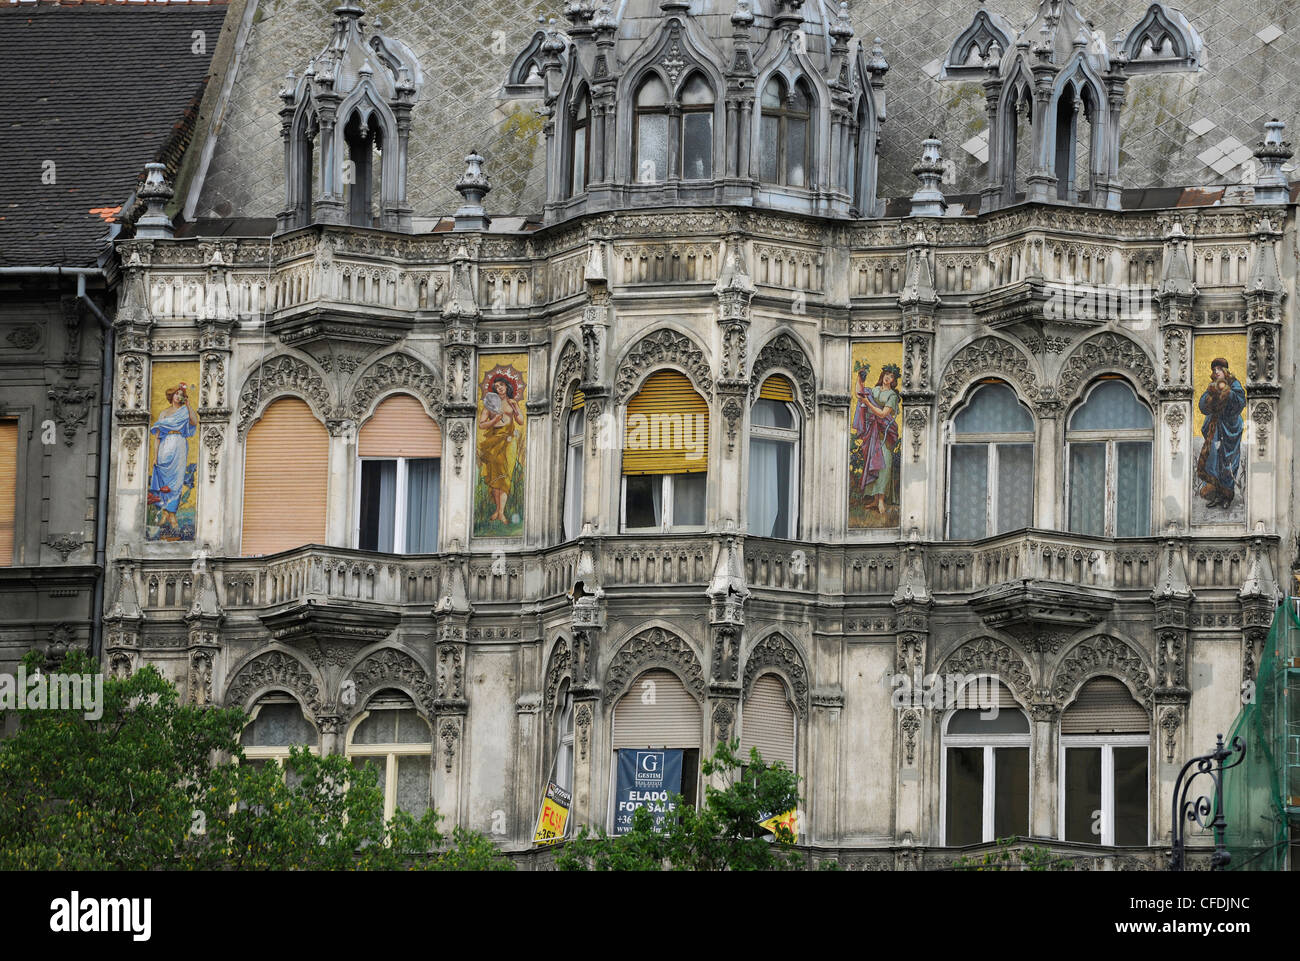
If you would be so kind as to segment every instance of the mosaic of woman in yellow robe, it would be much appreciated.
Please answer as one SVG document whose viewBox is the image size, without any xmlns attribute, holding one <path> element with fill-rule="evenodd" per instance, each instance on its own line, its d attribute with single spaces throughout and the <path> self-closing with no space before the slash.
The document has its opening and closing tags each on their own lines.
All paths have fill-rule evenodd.
<svg viewBox="0 0 1300 961">
<path fill-rule="evenodd" d="M 524 423 L 519 406 L 516 385 L 513 379 L 505 375 L 498 375 L 491 378 L 486 387 L 479 423 L 482 432 L 478 452 L 480 471 L 497 510 L 487 520 L 510 523 L 505 511 L 515 465 L 518 457 L 518 445 L 515 441 L 516 429 Z"/>
</svg>

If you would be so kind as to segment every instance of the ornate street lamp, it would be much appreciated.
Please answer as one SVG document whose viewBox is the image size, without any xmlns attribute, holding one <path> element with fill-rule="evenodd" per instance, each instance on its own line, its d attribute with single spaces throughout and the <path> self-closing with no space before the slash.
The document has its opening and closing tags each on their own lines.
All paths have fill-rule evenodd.
<svg viewBox="0 0 1300 961">
<path fill-rule="evenodd" d="M 1169 870 L 1174 871 L 1185 871 L 1186 838 L 1185 834 L 1188 823 L 1194 822 L 1205 830 L 1213 806 L 1213 818 L 1209 825 L 1214 830 L 1215 850 L 1211 860 L 1211 870 L 1222 870 L 1232 859 L 1224 844 L 1225 819 L 1222 800 L 1222 773 L 1242 763 L 1245 756 L 1245 746 L 1241 737 L 1235 737 L 1230 748 L 1225 747 L 1223 735 L 1218 734 L 1216 748 L 1212 753 L 1192 759 L 1184 765 L 1175 783 L 1173 806 L 1173 826 L 1172 849 L 1169 859 Z M 1209 775 L 1213 782 L 1213 802 L 1205 793 L 1189 801 L 1187 796 L 1193 782 L 1201 775 Z M 1240 755 L 1228 765 L 1223 763 L 1235 755 Z M 1197 770 L 1187 777 L 1194 765 Z"/>
</svg>

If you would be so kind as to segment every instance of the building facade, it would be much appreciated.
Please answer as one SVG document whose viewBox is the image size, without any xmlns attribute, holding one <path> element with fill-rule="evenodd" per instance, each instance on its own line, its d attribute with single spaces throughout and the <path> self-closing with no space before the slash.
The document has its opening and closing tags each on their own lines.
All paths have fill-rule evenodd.
<svg viewBox="0 0 1300 961">
<path fill-rule="evenodd" d="M 1111 42 L 1067 0 L 1044 0 L 1021 28 L 981 8 L 939 57 L 941 82 L 978 90 L 987 129 L 980 179 L 959 195 L 939 138 L 912 143 L 911 198 L 882 192 L 890 70 L 881 43 L 859 43 L 848 9 L 813 0 L 631 0 L 614 10 L 577 2 L 521 45 L 496 98 L 538 109 L 536 216 L 492 216 L 491 159 L 469 152 L 454 214 L 424 206 L 415 160 L 435 136 L 420 111 L 441 97 L 432 62 L 347 4 L 316 26 L 316 49 L 279 86 L 278 208 L 195 210 L 230 171 L 195 191 L 179 228 L 155 227 L 117 244 L 124 289 L 117 311 L 105 662 L 115 672 L 155 663 L 195 702 L 245 707 L 256 716 L 245 742 L 269 758 L 300 742 L 380 766 L 390 807 L 427 808 L 527 851 L 548 780 L 572 790 L 574 822 L 610 829 L 619 750 L 681 749 L 686 799 L 701 795 L 700 758 L 731 736 L 791 765 L 803 779 L 801 837 L 816 856 L 872 868 L 939 867 L 1002 836 L 1044 838 L 1089 866 L 1154 867 L 1169 837 L 1173 779 L 1237 714 L 1293 558 L 1292 345 L 1296 228 L 1283 123 L 1269 123 L 1243 183 L 1125 189 L 1126 88 L 1206 72 L 1206 42 L 1183 13 L 1153 3 Z M 255 4 L 231 9 L 253 31 Z M 218 142 L 211 163 L 239 166 Z"/>
</svg>

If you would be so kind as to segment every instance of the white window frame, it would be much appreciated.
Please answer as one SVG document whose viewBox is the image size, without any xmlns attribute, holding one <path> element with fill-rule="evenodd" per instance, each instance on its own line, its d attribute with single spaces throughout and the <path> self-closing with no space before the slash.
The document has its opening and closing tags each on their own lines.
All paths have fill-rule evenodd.
<svg viewBox="0 0 1300 961">
<path fill-rule="evenodd" d="M 1067 748 L 1101 748 L 1101 838 L 1096 844 L 1105 847 L 1115 847 L 1114 747 L 1145 747 L 1147 752 L 1146 793 L 1147 823 L 1147 846 L 1151 845 L 1152 818 L 1151 813 L 1151 740 L 1149 734 L 1093 734 L 1071 735 L 1060 734 L 1059 739 L 1059 770 L 1058 837 L 1065 840 L 1066 802 L 1066 766 Z"/>
<path fill-rule="evenodd" d="M 697 472 L 705 478 L 706 499 L 705 504 L 705 525 L 678 525 L 673 522 L 673 491 L 674 479 L 679 476 L 696 476 L 685 474 L 621 475 L 620 508 L 620 532 L 630 534 L 648 534 L 682 532 L 704 532 L 707 528 L 708 506 L 708 472 Z M 659 527 L 631 528 L 627 527 L 627 476 L 647 476 L 659 478 L 662 484 L 661 497 L 662 522 Z"/>
<path fill-rule="evenodd" d="M 947 464 L 948 476 L 945 495 L 945 528 L 948 539 L 952 539 L 951 528 L 951 505 L 953 473 L 951 461 L 953 449 L 959 446 L 983 446 L 988 449 L 986 487 L 986 538 L 1002 536 L 1010 531 L 999 532 L 997 515 L 999 460 L 1000 448 L 1004 446 L 1030 446 L 1032 451 L 1035 475 L 1032 479 L 1030 528 L 1035 519 L 1037 458 L 1038 454 L 1035 434 L 957 434 L 954 429 L 948 448 Z"/>
<path fill-rule="evenodd" d="M 1068 425 L 1092 397 L 1093 393 L 1104 384 L 1116 380 L 1126 386 L 1142 404 L 1131 384 L 1121 378 L 1103 378 L 1091 387 L 1081 402 L 1071 410 L 1066 421 L 1066 441 L 1062 476 L 1065 480 L 1065 527 L 1069 532 L 1072 503 L 1072 448 L 1074 444 L 1106 443 L 1104 523 L 1102 537 L 1115 539 L 1118 508 L 1118 466 L 1117 445 L 1124 443 L 1146 443 L 1150 449 L 1151 458 L 1152 490 L 1148 492 L 1148 498 L 1153 497 L 1155 470 L 1155 444 L 1154 415 L 1151 415 L 1153 426 L 1147 429 L 1071 430 Z M 1148 503 L 1148 533 L 1135 536 L 1148 538 L 1151 534 L 1152 512 Z"/>
<path fill-rule="evenodd" d="M 802 421 L 794 404 L 780 400 L 789 409 L 796 426 L 792 429 L 775 428 L 753 425 L 751 416 L 750 439 L 770 440 L 788 444 L 792 449 L 791 468 L 789 482 L 789 500 L 788 509 L 791 530 L 785 537 L 776 539 L 793 540 L 799 539 L 800 529 L 801 450 L 802 430 Z M 748 530 L 748 516 L 746 522 L 747 532 L 753 536 L 766 537 L 771 535 L 761 534 L 756 535 Z M 746 472 L 750 468 L 746 463 Z M 761 402 L 761 397 L 754 404 Z"/>
<path fill-rule="evenodd" d="M 566 438 L 564 471 L 564 500 L 561 513 L 562 536 L 565 543 L 576 539 L 581 535 L 585 462 L 585 410 L 571 411 L 565 421 Z M 579 469 L 574 477 L 574 453 L 577 449 Z M 575 417 L 579 418 L 578 430 L 573 431 L 573 421 Z M 573 530 L 569 529 L 571 515 Z"/>
<path fill-rule="evenodd" d="M 1032 794 L 1035 764 L 1032 747 L 1032 723 L 1022 710 L 1014 709 L 1024 717 L 1031 730 L 1025 734 L 949 735 L 946 730 L 958 711 L 950 711 L 944 720 L 941 744 L 940 819 L 940 846 L 947 846 L 947 748 L 984 748 L 983 768 L 982 841 L 987 844 L 997 840 L 994 834 L 996 790 L 996 748 L 1024 748 L 1028 750 L 1029 766 L 1029 808 L 1031 821 L 1026 826 L 1026 832 L 1030 831 L 1032 822 Z M 1002 708 L 1003 712 L 1013 710 L 1009 708 Z"/>
<path fill-rule="evenodd" d="M 243 749 L 244 756 L 247 761 L 262 760 L 274 760 L 280 762 L 282 767 L 289 758 L 291 750 L 296 747 L 306 747 L 311 754 L 320 755 L 320 731 L 307 715 L 301 704 L 290 695 L 269 694 L 261 698 L 254 704 L 248 721 L 240 733 L 240 742 Z M 298 708 L 307 724 L 316 730 L 316 744 L 305 744 L 260 746 L 243 745 L 243 732 L 253 725 L 265 705 L 292 704 Z"/>
<path fill-rule="evenodd" d="M 408 485 L 407 466 L 412 460 L 437 460 L 439 464 L 439 488 L 442 480 L 442 458 L 372 457 L 356 457 L 353 509 L 353 527 L 352 548 L 359 549 L 361 528 L 362 466 L 364 462 L 396 462 L 396 476 L 393 543 L 393 555 L 406 554 L 407 489 Z M 431 553 L 437 553 L 440 546 L 440 530 L 442 518 L 441 503 L 439 503 L 438 528 L 435 532 L 435 550 Z M 441 494 L 440 489 L 438 495 L 440 500 Z"/>
<path fill-rule="evenodd" d="M 399 757 L 410 756 L 425 756 L 430 762 L 430 787 L 429 810 L 434 808 L 433 791 L 434 766 L 432 726 L 427 718 L 411 703 L 406 705 L 366 709 L 349 725 L 345 745 L 344 757 L 350 762 L 355 758 L 386 758 L 384 793 L 384 819 L 386 823 L 394 817 L 396 810 L 397 788 L 397 762 Z M 375 710 L 411 710 L 416 712 L 429 728 L 430 742 L 353 745 L 352 738 L 359 727 Z"/>
<path fill-rule="evenodd" d="M 555 775 L 555 782 L 572 794 L 574 780 L 576 775 L 574 725 L 575 710 L 571 693 L 566 693 L 557 724 L 557 745 Z M 567 781 L 561 778 L 567 767 Z"/>
</svg>

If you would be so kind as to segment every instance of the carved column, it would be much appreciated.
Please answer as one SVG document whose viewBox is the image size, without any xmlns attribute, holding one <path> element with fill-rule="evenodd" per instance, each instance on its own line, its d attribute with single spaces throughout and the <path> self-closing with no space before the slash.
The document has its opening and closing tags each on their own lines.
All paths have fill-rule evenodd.
<svg viewBox="0 0 1300 961">
<path fill-rule="evenodd" d="M 233 438 L 231 423 L 233 407 L 228 380 L 232 350 L 231 337 L 237 319 L 227 310 L 223 316 L 205 318 L 199 325 L 200 359 L 200 380 L 198 404 L 200 450 L 199 473 L 204 489 L 198 499 L 200 510 L 198 541 L 206 544 L 219 553 L 234 552 L 226 549 L 224 520 L 229 512 L 225 508 L 220 468 L 222 454 L 238 450 Z M 213 272 L 209 282 L 227 285 L 229 271 Z"/>
<path fill-rule="evenodd" d="M 588 435 L 584 445 L 583 473 L 582 527 L 601 532 L 602 522 L 609 520 L 604 506 L 618 496 L 608 497 L 604 489 L 606 477 L 618 478 L 622 466 L 609 460 L 619 455 L 615 442 L 618 436 L 609 372 L 608 346 L 613 322 L 612 300 L 608 281 L 607 244 L 601 240 L 590 243 L 588 262 L 583 273 L 587 297 L 581 330 L 583 344 L 580 388 L 584 393 L 584 425 Z M 610 533 L 617 531 L 617 521 L 611 523 Z"/>
<path fill-rule="evenodd" d="M 1162 279 L 1155 293 L 1159 313 L 1161 361 L 1159 375 L 1160 418 L 1157 427 L 1156 463 L 1166 465 L 1156 479 L 1156 498 L 1167 503 L 1171 498 L 1178 510 L 1163 517 L 1163 522 L 1186 526 L 1190 521 L 1187 474 L 1191 470 L 1192 430 L 1192 372 L 1191 367 L 1193 306 L 1197 295 L 1189 256 L 1190 242 L 1180 221 L 1174 220 L 1166 231 Z"/>
<path fill-rule="evenodd" d="M 145 516 L 144 500 L 149 458 L 150 333 L 154 325 L 146 274 L 152 244 L 139 244 L 128 253 L 124 250 L 125 265 L 120 305 L 114 318 L 116 366 L 113 414 L 117 531 L 110 538 L 119 543 L 128 543 L 137 537 L 136 518 Z"/>
<path fill-rule="evenodd" d="M 930 609 L 934 603 L 927 586 L 924 549 L 921 545 L 919 529 L 913 527 L 901 551 L 899 584 L 892 601 L 896 614 L 896 649 L 895 672 L 911 679 L 924 676 L 927 670 Z M 932 768 L 926 750 L 930 737 L 930 726 L 924 710 L 910 704 L 895 709 L 894 750 L 896 773 L 895 793 L 896 799 L 894 834 L 899 839 L 909 835 L 914 838 L 926 837 L 926 817 L 925 771 Z"/>
<path fill-rule="evenodd" d="M 1050 117 L 1052 90 L 1056 69 L 1050 61 L 1050 52 L 1038 48 L 1035 53 L 1039 61 L 1034 65 L 1033 120 L 1032 127 L 1033 153 L 1031 171 L 1026 179 L 1026 199 L 1030 202 L 1051 202 L 1056 200 L 1056 189 L 1060 172 L 1053 172 L 1051 158 L 1055 149 L 1053 138 L 1057 131 L 1056 117 Z"/>
<path fill-rule="evenodd" d="M 1259 666 L 1259 659 L 1270 630 L 1281 592 L 1274 576 L 1269 556 L 1269 545 L 1263 536 L 1265 528 L 1261 522 L 1257 527 L 1249 548 L 1250 560 L 1247 575 L 1239 594 L 1242 611 L 1243 643 L 1241 660 L 1243 700 L 1248 702 L 1253 693 Z"/>
<path fill-rule="evenodd" d="M 434 739 L 434 800 L 438 810 L 453 823 L 467 825 L 467 799 L 462 789 L 465 773 L 470 770 L 465 761 L 464 751 L 468 706 L 465 680 L 468 654 L 468 626 L 472 611 L 465 592 L 463 573 L 467 558 L 459 554 L 447 556 L 448 590 L 435 608 L 437 643 L 436 681 L 431 719 Z"/>
<path fill-rule="evenodd" d="M 1249 427 L 1243 442 L 1253 441 L 1253 449 L 1249 453 L 1250 462 L 1257 464 L 1276 462 L 1277 442 L 1283 422 L 1280 398 L 1281 351 L 1283 304 L 1286 294 L 1277 261 L 1277 245 L 1283 235 L 1265 216 L 1256 227 L 1253 266 L 1245 291 L 1249 320 L 1248 335 L 1247 394 L 1250 405 Z M 1272 470 L 1251 470 L 1248 475 L 1248 495 L 1249 523 L 1273 525 L 1278 512 L 1275 493 L 1276 483 Z"/>
<path fill-rule="evenodd" d="M 189 666 L 186 689 L 188 703 L 201 707 L 213 704 L 217 678 L 217 657 L 221 644 L 220 627 L 226 616 L 220 607 L 213 570 L 209 566 L 204 552 L 199 551 L 192 568 L 194 583 L 194 599 L 185 619 L 188 630 L 188 660 Z"/>
<path fill-rule="evenodd" d="M 605 792 L 601 789 L 607 765 L 600 764 L 601 757 L 603 704 L 599 675 L 600 647 L 606 624 L 604 594 L 599 585 L 596 567 L 599 543 L 584 538 L 580 543 L 579 568 L 585 579 L 581 596 L 574 596 L 571 620 L 573 642 L 572 695 L 574 700 L 575 724 L 573 803 L 571 815 L 575 830 L 585 825 L 595 830 L 606 826 Z"/>
<path fill-rule="evenodd" d="M 117 678 L 124 678 L 130 675 L 140 663 L 139 639 L 144 616 L 139 604 L 134 561 L 127 557 L 118 561 L 104 576 L 108 579 L 112 578 L 111 570 L 116 572 L 116 593 L 104 616 L 104 656 L 107 669 L 110 675 Z"/>
<path fill-rule="evenodd" d="M 720 547 L 712 579 L 707 592 L 710 604 L 710 627 L 712 643 L 708 707 L 709 739 L 703 746 L 702 757 L 708 757 L 719 743 L 726 742 L 735 736 L 741 708 L 740 702 L 741 690 L 739 670 L 739 655 L 744 629 L 744 604 L 750 594 L 744 582 L 742 556 L 743 538 L 731 533 Z M 720 771 L 713 779 L 713 786 L 723 790 L 727 780 Z"/>
<path fill-rule="evenodd" d="M 1184 560 L 1185 542 L 1175 525 L 1171 525 L 1168 536 L 1162 545 L 1156 585 L 1151 596 L 1155 608 L 1154 629 L 1156 644 L 1156 674 L 1153 698 L 1151 750 L 1158 774 L 1153 795 L 1157 803 L 1154 814 L 1155 836 L 1158 840 L 1169 838 L 1172 828 L 1169 818 L 1173 800 L 1172 793 L 1177 773 L 1189 754 L 1186 743 L 1187 711 L 1191 695 L 1187 675 L 1192 637 L 1190 626 L 1190 608 L 1195 595 L 1188 582 Z"/>
<path fill-rule="evenodd" d="M 445 367 L 446 401 L 444 409 L 453 470 L 446 482 L 441 543 L 467 545 L 472 535 L 475 458 L 475 399 L 477 375 L 477 323 L 480 316 L 474 263 L 468 249 L 462 244 L 451 261 L 451 281 L 443 309 L 443 356 Z"/>
<path fill-rule="evenodd" d="M 717 510 L 719 519 L 741 523 L 742 513 L 741 492 L 745 482 L 742 472 L 750 385 L 749 349 L 748 333 L 751 320 L 751 304 L 756 290 L 747 267 L 744 238 L 738 233 L 727 234 L 723 268 L 713 291 L 718 300 L 718 322 L 721 340 L 721 365 L 718 383 L 718 399 L 725 429 L 717 483 L 712 485 L 718 496 Z"/>
<path fill-rule="evenodd" d="M 901 526 L 932 530 L 927 513 L 930 485 L 939 479 L 929 471 L 934 459 L 922 456 L 935 448 L 932 431 L 937 429 L 934 407 L 933 363 L 937 317 L 941 302 L 934 285 L 932 262 L 933 248 L 924 231 L 918 229 L 912 240 L 907 259 L 904 287 L 899 297 L 904 343 L 902 379 L 899 386 L 902 405 L 900 432 L 905 432 L 900 512 Z"/>
</svg>

